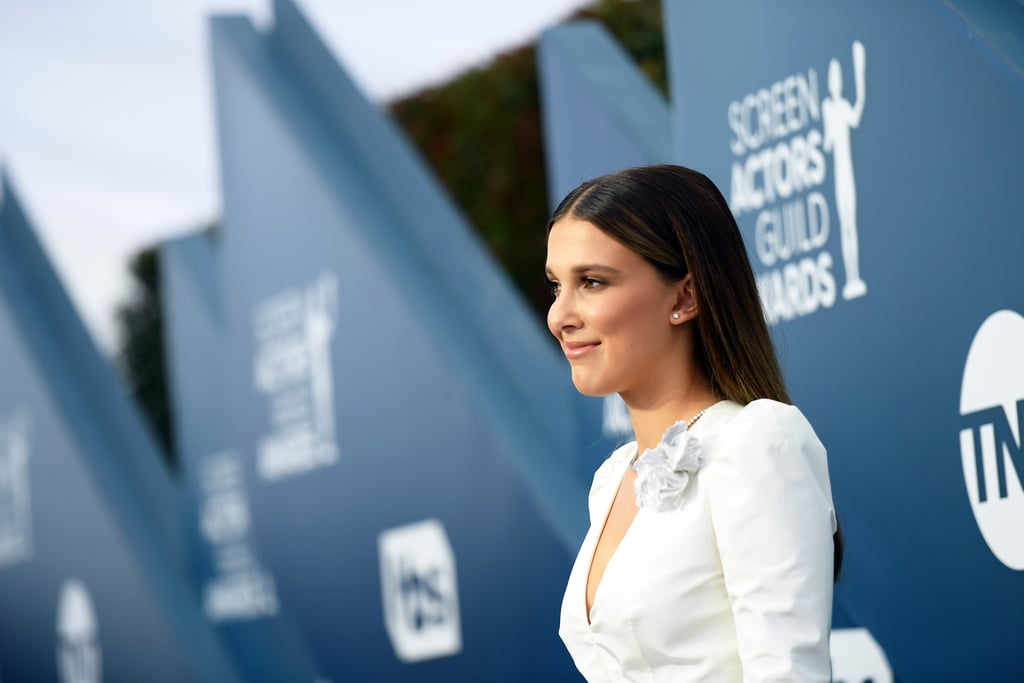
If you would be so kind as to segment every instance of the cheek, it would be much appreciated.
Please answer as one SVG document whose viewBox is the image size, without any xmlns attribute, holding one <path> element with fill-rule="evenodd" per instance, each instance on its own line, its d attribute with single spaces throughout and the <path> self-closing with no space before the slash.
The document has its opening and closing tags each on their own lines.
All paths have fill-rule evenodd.
<svg viewBox="0 0 1024 683">
<path fill-rule="evenodd" d="M 652 354 L 657 354 L 661 349 L 670 327 L 660 307 L 648 297 L 631 297 L 621 301 L 613 308 L 605 309 L 594 321 L 608 341 L 614 344 L 615 353 L 621 362 L 643 361 Z"/>
<path fill-rule="evenodd" d="M 651 302 L 643 297 L 629 296 L 624 296 L 608 302 L 609 305 L 594 308 L 591 313 L 590 318 L 594 325 L 607 335 L 612 335 L 631 345 L 644 336 L 650 329 L 652 325 L 653 312 Z"/>
</svg>

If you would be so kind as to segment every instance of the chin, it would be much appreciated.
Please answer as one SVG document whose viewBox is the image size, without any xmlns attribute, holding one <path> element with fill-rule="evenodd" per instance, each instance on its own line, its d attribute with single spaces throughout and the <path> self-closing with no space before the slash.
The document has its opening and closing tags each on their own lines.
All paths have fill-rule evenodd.
<svg viewBox="0 0 1024 683">
<path fill-rule="evenodd" d="M 586 396 L 593 397 L 602 397 L 614 393 L 614 390 L 606 387 L 585 377 L 578 377 L 574 374 L 572 378 L 574 385 L 578 392 Z"/>
</svg>

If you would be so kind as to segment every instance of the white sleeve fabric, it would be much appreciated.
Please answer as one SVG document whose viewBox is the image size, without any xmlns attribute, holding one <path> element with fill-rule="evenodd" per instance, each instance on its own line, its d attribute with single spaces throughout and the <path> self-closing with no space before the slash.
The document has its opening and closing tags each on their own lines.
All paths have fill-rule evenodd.
<svg viewBox="0 0 1024 683">
<path fill-rule="evenodd" d="M 836 526 L 825 449 L 798 408 L 768 400 L 758 400 L 747 405 L 731 420 L 709 466 L 701 475 L 708 475 L 711 518 L 736 629 L 744 683 L 831 681 L 829 645 L 833 584 L 833 536 Z"/>
</svg>

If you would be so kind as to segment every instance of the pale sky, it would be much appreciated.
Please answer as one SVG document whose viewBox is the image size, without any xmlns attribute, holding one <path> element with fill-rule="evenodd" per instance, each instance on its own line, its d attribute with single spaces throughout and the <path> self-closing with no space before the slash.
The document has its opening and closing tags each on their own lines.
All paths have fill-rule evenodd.
<svg viewBox="0 0 1024 683">
<path fill-rule="evenodd" d="M 261 26 L 270 21 L 270 0 L 0 0 L 0 165 L 11 178 L 48 253 L 92 335 L 108 354 L 115 348 L 114 307 L 128 295 L 127 261 L 140 248 L 208 224 L 220 215 L 207 18 L 212 13 L 245 13 Z M 590 2 L 572 0 L 296 0 L 339 59 L 372 100 L 382 102 L 444 80 L 503 51 L 531 41 L 544 29 Z"/>
</svg>

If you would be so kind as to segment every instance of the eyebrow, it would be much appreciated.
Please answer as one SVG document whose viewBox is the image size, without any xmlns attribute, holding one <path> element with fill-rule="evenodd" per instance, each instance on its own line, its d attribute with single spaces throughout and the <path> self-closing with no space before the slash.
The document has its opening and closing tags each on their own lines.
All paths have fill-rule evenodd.
<svg viewBox="0 0 1024 683">
<path fill-rule="evenodd" d="M 583 264 L 572 268 L 572 274 L 577 275 L 589 272 L 597 272 L 609 274 L 620 274 L 619 270 L 610 266 L 598 264 Z M 545 267 L 545 274 L 549 276 L 553 274 L 550 268 Z"/>
</svg>

